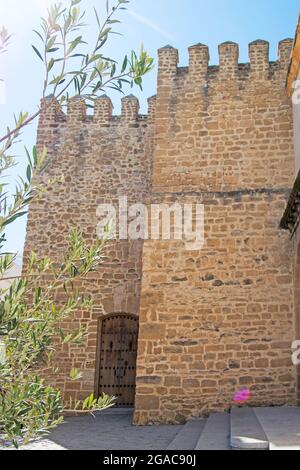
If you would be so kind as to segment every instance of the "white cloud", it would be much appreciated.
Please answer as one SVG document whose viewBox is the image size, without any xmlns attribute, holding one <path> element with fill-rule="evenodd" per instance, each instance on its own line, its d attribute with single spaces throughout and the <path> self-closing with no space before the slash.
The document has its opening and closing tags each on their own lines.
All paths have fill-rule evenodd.
<svg viewBox="0 0 300 470">
<path fill-rule="evenodd" d="M 144 16 L 139 14 L 134 11 L 129 9 L 126 13 L 130 15 L 133 17 L 138 21 L 143 24 L 147 26 L 151 29 L 157 32 L 161 35 L 168 39 L 174 39 L 174 36 L 170 33 L 161 28 L 161 27 Z"/>
</svg>

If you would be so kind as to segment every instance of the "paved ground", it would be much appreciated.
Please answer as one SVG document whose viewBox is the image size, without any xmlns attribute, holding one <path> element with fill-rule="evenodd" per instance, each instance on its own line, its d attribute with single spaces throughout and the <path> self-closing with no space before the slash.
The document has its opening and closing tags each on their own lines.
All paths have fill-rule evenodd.
<svg viewBox="0 0 300 470">
<path fill-rule="evenodd" d="M 230 441 L 235 449 L 300 450 L 300 407 L 283 407 L 239 408 L 234 407 L 230 413 L 211 414 L 207 420 L 199 419 L 184 425 L 137 427 L 131 425 L 132 419 L 132 410 L 110 409 L 94 416 L 68 417 L 65 422 L 54 430 L 47 439 L 34 442 L 27 446 L 20 449 L 25 450 L 161 450 L 168 449 L 177 450 L 230 450 Z M 0 450 L 13 450 L 14 448 L 1 447 Z"/>
<path fill-rule="evenodd" d="M 268 438 L 270 450 L 300 450 L 300 407 L 271 407 L 273 408 L 264 407 L 262 408 L 255 408 L 255 412 L 263 429 Z"/>
<path fill-rule="evenodd" d="M 181 425 L 169 426 L 158 426 L 136 427 L 131 425 L 132 419 L 132 411 L 121 412 L 110 410 L 109 412 L 99 413 L 94 419 L 92 416 L 76 417 L 69 417 L 65 419 L 65 423 L 56 428 L 46 439 L 31 444 L 21 449 L 23 450 L 161 450 L 166 449 L 169 444 L 181 429 Z"/>
</svg>

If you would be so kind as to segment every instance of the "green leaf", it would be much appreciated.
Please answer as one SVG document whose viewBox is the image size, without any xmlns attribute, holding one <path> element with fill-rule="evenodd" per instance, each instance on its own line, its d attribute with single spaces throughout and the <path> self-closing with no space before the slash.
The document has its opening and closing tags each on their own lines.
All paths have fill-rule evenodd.
<svg viewBox="0 0 300 470">
<path fill-rule="evenodd" d="M 111 69 L 110 75 L 111 79 L 115 74 L 116 70 L 116 65 L 114 64 L 112 64 Z"/>
<path fill-rule="evenodd" d="M 68 52 L 67 50 L 67 55 L 68 55 L 80 44 L 87 44 L 83 41 L 82 40 L 82 36 L 79 36 L 73 40 L 69 45 Z"/>
<path fill-rule="evenodd" d="M 32 47 L 33 49 L 37 55 L 41 60 L 44 64 L 44 60 L 41 54 L 38 50 L 33 44 Z"/>
<path fill-rule="evenodd" d="M 52 57 L 49 62 L 47 67 L 47 71 L 50 72 L 54 65 L 55 61 Z"/>
<path fill-rule="evenodd" d="M 56 36 L 54 36 L 50 38 L 47 44 L 47 52 L 50 52 L 51 49 L 54 45 L 56 40 Z"/>
<path fill-rule="evenodd" d="M 41 34 L 39 34 L 41 33 L 36 30 L 33 30 L 34 33 L 37 34 L 42 41 L 43 43 L 44 41 L 44 40 Z"/>
<path fill-rule="evenodd" d="M 32 160 L 29 153 L 28 149 L 25 147 L 25 151 L 27 158 L 29 164 L 31 168 L 33 167 Z"/>
<path fill-rule="evenodd" d="M 135 84 L 139 86 L 142 91 L 142 77 L 138 77 L 134 79 Z"/>
<path fill-rule="evenodd" d="M 7 219 L 2 222 L 2 227 L 6 226 L 14 222 L 16 219 L 21 217 L 28 213 L 26 212 L 28 211 L 22 211 L 12 216 L 7 218 Z"/>
<path fill-rule="evenodd" d="M 99 28 L 101 28 L 99 17 L 97 11 L 95 7 L 94 6 L 94 11 L 97 23 Z"/>
<path fill-rule="evenodd" d="M 123 61 L 122 67 L 121 69 L 121 73 L 122 75 L 125 71 L 127 67 L 128 62 L 128 58 L 127 55 L 126 55 Z"/>
<path fill-rule="evenodd" d="M 81 378 L 82 377 L 82 373 L 76 368 L 73 368 L 70 372 L 70 376 L 71 380 L 75 381 Z"/>
<path fill-rule="evenodd" d="M 38 163 L 38 155 L 36 146 L 33 146 L 33 151 L 32 151 L 34 163 L 35 167 Z"/>
<path fill-rule="evenodd" d="M 32 174 L 30 165 L 27 166 L 26 175 L 27 179 L 30 184 L 31 180 Z"/>
<path fill-rule="evenodd" d="M 57 51 L 60 49 L 57 47 L 53 48 L 50 49 L 46 51 L 49 53 L 52 53 Z"/>
</svg>

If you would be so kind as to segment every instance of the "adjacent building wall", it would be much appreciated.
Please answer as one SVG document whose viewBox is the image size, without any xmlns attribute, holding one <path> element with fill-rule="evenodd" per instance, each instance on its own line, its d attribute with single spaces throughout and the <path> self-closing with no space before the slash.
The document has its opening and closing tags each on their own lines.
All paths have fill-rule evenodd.
<svg viewBox="0 0 300 470">
<path fill-rule="evenodd" d="M 300 169 L 300 90 L 299 92 L 300 87 L 298 87 L 297 97 L 297 101 L 299 101 L 299 104 L 298 102 L 293 104 L 294 122 L 294 130 L 295 150 L 295 174 L 297 175 Z M 300 68 L 297 80 L 298 80 L 300 84 Z M 299 52 L 299 62 L 300 60 L 300 50 Z"/>
<path fill-rule="evenodd" d="M 292 50 L 290 56 L 288 71 L 286 82 L 286 92 L 288 96 L 292 99 L 294 94 L 295 88 L 295 81 L 300 79 L 300 16 L 299 16 Z M 300 134 L 299 130 L 300 120 L 300 109 L 293 98 L 294 112 L 294 127 L 295 149 L 295 165 L 296 177 L 300 169 Z M 296 85 L 297 91 L 297 101 L 300 101 L 300 88 Z"/>
<path fill-rule="evenodd" d="M 299 86 L 300 74 L 300 15 L 299 17 L 293 47 L 291 52 L 286 84 L 286 91 L 287 95 L 291 100 L 293 106 L 294 126 L 295 167 L 295 175 L 293 187 L 290 193 L 290 196 L 280 223 L 281 227 L 289 232 L 290 238 L 290 248 L 289 255 L 294 268 L 294 307 L 295 311 L 294 320 L 295 324 L 294 333 L 294 340 L 300 341 L 300 244 L 300 228 L 299 224 L 300 218 L 300 125 L 300 90 Z M 300 402 L 300 364 L 295 368 L 297 375 L 297 395 L 298 405 Z"/>
</svg>

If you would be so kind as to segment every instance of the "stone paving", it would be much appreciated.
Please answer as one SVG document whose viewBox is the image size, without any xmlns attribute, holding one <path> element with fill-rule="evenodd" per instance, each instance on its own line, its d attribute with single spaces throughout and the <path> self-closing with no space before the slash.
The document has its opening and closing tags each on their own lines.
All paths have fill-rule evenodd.
<svg viewBox="0 0 300 470">
<path fill-rule="evenodd" d="M 45 439 L 30 444 L 30 445 L 22 447 L 22 450 L 162 450 L 167 448 L 169 444 L 181 429 L 181 425 L 172 425 L 137 427 L 132 426 L 132 411 L 114 410 L 109 412 L 98 413 L 95 417 L 90 416 L 78 417 L 67 417 L 64 423 L 52 431 L 50 435 Z"/>
<path fill-rule="evenodd" d="M 121 450 L 144 450 L 148 451 L 173 450 L 228 450 L 232 449 L 243 450 L 247 449 L 260 450 L 300 450 L 300 407 L 283 407 L 241 408 L 233 407 L 230 413 L 222 413 L 212 414 L 206 419 L 197 419 L 188 422 L 184 425 L 168 425 L 136 427 L 132 425 L 132 410 L 113 409 L 98 413 L 94 416 L 67 417 L 64 423 L 55 429 L 46 438 L 33 442 L 29 445 L 21 447 L 22 450 L 104 450 L 108 451 Z M 0 450 L 14 450 L 13 447 L 0 447 Z"/>
</svg>

